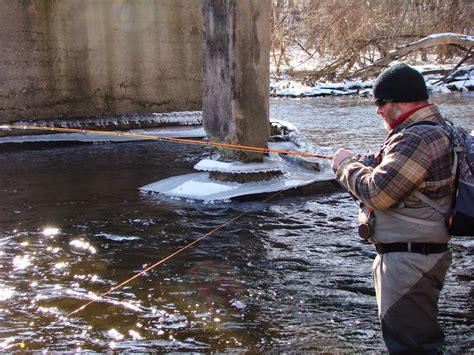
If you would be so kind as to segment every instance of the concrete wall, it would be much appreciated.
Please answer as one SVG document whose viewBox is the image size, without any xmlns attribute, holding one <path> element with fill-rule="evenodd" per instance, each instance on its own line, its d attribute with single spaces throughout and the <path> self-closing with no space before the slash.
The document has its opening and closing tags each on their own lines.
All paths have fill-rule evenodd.
<svg viewBox="0 0 474 355">
<path fill-rule="evenodd" d="M 0 124 L 14 121 L 81 117 L 127 113 L 162 112 L 201 109 L 202 83 L 202 28 L 201 1 L 195 0 L 0 0 Z"/>
</svg>

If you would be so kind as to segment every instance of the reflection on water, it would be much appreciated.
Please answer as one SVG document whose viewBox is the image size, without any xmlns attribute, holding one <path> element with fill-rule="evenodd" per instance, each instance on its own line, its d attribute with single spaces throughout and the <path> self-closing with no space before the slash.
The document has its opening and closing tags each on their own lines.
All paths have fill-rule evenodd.
<svg viewBox="0 0 474 355">
<path fill-rule="evenodd" d="M 154 181 L 179 174 L 189 173 L 205 152 L 201 148 L 157 142 L 141 142 L 77 146 L 59 149 L 25 150 L 0 153 L 0 346 L 17 345 L 26 338 L 27 349 L 105 351 L 110 349 L 131 352 L 149 351 L 224 352 L 263 351 L 383 351 L 371 279 L 371 263 L 375 252 L 356 236 L 356 206 L 345 193 L 284 198 L 280 197 L 262 205 L 255 201 L 209 204 L 175 201 L 140 194 L 137 188 Z M 361 150 L 377 148 L 385 135 L 369 101 L 346 98 L 272 101 L 272 117 L 294 121 L 311 140 L 327 146 L 343 145 Z M 472 301 L 469 294 L 473 284 L 472 242 L 458 237 L 452 243 L 454 261 L 440 302 L 440 315 L 450 352 L 465 352 L 474 349 L 472 334 Z M 249 208 L 254 210 L 160 266 L 101 298 L 103 293 Z M 457 97 L 447 103 L 457 119 L 472 123 L 472 100 Z M 90 305 L 76 313 L 70 314 L 92 300 Z M 368 127 L 359 125 L 364 118 Z"/>
<path fill-rule="evenodd" d="M 48 227 L 44 229 L 42 233 L 43 233 L 44 236 L 48 236 L 52 238 L 57 235 L 59 234 L 60 230 L 58 228 L 52 227 Z"/>
</svg>

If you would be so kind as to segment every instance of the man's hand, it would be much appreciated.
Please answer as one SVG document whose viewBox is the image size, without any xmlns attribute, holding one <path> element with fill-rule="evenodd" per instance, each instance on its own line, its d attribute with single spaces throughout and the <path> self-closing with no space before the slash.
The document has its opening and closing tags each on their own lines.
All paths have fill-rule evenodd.
<svg viewBox="0 0 474 355">
<path fill-rule="evenodd" d="M 332 164 L 332 169 L 336 172 L 341 162 L 348 158 L 355 156 L 355 154 L 353 151 L 342 148 L 341 148 L 337 150 L 334 156 Z"/>
</svg>

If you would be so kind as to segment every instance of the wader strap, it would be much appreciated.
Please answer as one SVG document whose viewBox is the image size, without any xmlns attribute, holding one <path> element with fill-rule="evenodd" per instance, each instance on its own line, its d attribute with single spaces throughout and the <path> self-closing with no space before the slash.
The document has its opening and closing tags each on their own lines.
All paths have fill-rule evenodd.
<svg viewBox="0 0 474 355">
<path fill-rule="evenodd" d="M 451 142 L 453 157 L 453 164 L 451 170 L 452 175 L 456 176 L 459 157 L 458 158 L 458 154 L 463 151 L 463 147 L 457 143 L 456 139 L 454 139 L 454 127 L 449 123 L 446 124 L 446 126 L 450 131 L 449 135 L 445 130 L 442 129 L 442 125 L 435 122 L 429 121 L 420 121 L 411 124 L 403 129 L 404 131 L 411 127 L 420 125 L 424 125 L 431 126 L 436 129 L 447 135 Z M 436 202 L 417 190 L 413 194 L 419 199 L 424 202 L 431 207 L 442 214 L 443 216 L 447 216 L 450 210 L 442 207 Z"/>
<path fill-rule="evenodd" d="M 433 200 L 428 197 L 419 191 L 417 190 L 413 192 L 413 195 L 417 197 L 419 199 L 424 202 L 431 207 L 442 214 L 443 216 L 449 213 L 450 209 L 447 209 L 442 207 L 437 203 Z"/>
<path fill-rule="evenodd" d="M 445 222 L 443 217 L 443 220 L 438 222 L 434 221 L 429 221 L 421 219 L 409 217 L 389 210 L 388 209 L 383 211 L 385 213 L 395 218 L 409 222 L 422 225 L 433 227 L 440 227 L 445 226 Z"/>
</svg>

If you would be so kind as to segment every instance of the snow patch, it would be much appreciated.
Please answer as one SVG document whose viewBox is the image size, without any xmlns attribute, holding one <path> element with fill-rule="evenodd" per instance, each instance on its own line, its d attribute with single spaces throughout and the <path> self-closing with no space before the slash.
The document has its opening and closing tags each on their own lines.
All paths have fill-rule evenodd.
<svg viewBox="0 0 474 355">
<path fill-rule="evenodd" d="M 270 172 L 280 171 L 284 168 L 281 163 L 281 159 L 277 157 L 274 159 L 264 157 L 263 162 L 248 163 L 244 163 L 239 161 L 227 162 L 223 162 L 215 160 L 210 159 L 210 158 L 202 160 L 194 166 L 194 169 L 200 171 L 219 172 L 235 174 L 240 173 L 247 173 Z"/>
</svg>

